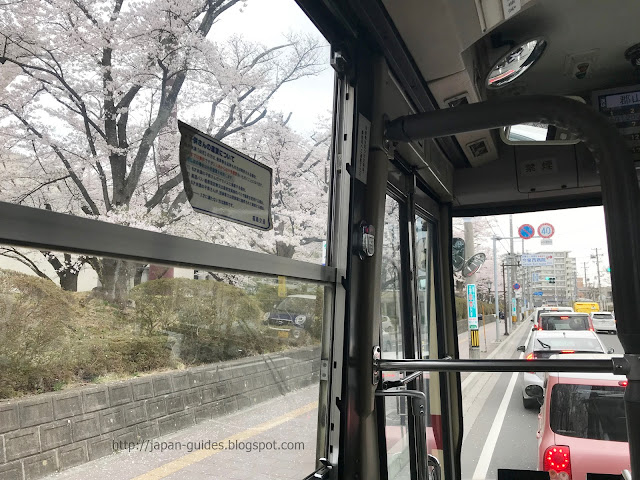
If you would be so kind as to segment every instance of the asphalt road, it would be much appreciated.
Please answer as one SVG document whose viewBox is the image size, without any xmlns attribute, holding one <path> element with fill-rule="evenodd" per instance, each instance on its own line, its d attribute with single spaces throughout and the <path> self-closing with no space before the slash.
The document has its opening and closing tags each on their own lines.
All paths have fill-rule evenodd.
<svg viewBox="0 0 640 480">
<path fill-rule="evenodd" d="M 474 407 L 479 413 L 466 419 L 462 455 L 462 478 L 468 480 L 481 478 L 496 479 L 498 468 L 537 470 L 537 441 L 536 436 L 538 417 L 538 410 L 528 410 L 523 407 L 521 395 L 521 378 L 519 374 L 503 373 L 501 374 L 483 374 L 487 377 L 481 381 L 485 384 L 484 393 L 473 398 L 474 405 L 468 405 L 468 399 L 465 409 L 473 411 Z M 616 354 L 623 354 L 623 349 L 616 335 L 598 334 L 607 348 L 614 348 Z M 523 345 L 530 331 L 526 328 L 517 334 L 521 337 L 517 343 Z M 514 350 L 506 353 L 499 358 L 518 358 L 520 353 Z"/>
</svg>

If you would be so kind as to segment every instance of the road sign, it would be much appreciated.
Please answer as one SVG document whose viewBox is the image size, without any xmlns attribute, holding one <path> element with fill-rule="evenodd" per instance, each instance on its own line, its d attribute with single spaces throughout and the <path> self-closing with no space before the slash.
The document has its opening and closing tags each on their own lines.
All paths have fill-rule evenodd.
<svg viewBox="0 0 640 480">
<path fill-rule="evenodd" d="M 520 284 L 518 283 L 514 283 L 513 288 L 516 290 L 520 289 Z"/>
<path fill-rule="evenodd" d="M 468 316 L 468 320 L 469 330 L 478 330 L 477 302 L 477 293 L 475 284 L 467 284 L 467 296 Z"/>
<path fill-rule="evenodd" d="M 539 273 L 532 273 L 532 282 L 538 282 L 539 280 Z"/>
<path fill-rule="evenodd" d="M 534 294 L 532 295 L 537 296 L 543 296 L 543 292 L 541 291 L 537 291 L 532 293 Z"/>
<path fill-rule="evenodd" d="M 553 242 L 552 239 L 547 238 L 543 238 L 542 240 L 541 238 L 541 245 L 552 245 Z"/>
<path fill-rule="evenodd" d="M 552 237 L 555 232 L 554 228 L 551 224 L 547 223 L 542 223 L 538 228 L 538 234 L 543 238 L 548 238 Z"/>
<path fill-rule="evenodd" d="M 527 253 L 521 255 L 521 266 L 527 267 L 534 266 L 553 266 L 553 254 L 525 254 Z"/>
<path fill-rule="evenodd" d="M 535 233 L 535 229 L 532 225 L 528 224 L 524 224 L 518 228 L 518 234 L 521 238 L 525 239 L 529 239 L 533 237 Z"/>
</svg>

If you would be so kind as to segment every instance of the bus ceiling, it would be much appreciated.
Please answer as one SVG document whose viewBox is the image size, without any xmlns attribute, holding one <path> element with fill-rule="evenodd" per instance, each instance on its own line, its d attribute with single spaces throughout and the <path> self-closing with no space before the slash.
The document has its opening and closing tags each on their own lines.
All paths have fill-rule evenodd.
<svg viewBox="0 0 640 480">
<path fill-rule="evenodd" d="M 640 83 L 638 62 L 640 35 L 635 35 L 640 3 L 635 0 L 621 0 L 613 10 L 607 2 L 576 0 L 520 0 L 509 2 L 498 0 L 423 1 L 419 0 L 349 0 L 342 2 L 326 0 L 334 20 L 327 35 L 334 45 L 362 40 L 384 56 L 390 71 L 414 112 L 425 112 L 480 102 L 533 94 L 576 96 L 591 105 L 593 92 Z M 440 181 L 446 185 L 450 179 L 451 189 L 433 188 L 441 201 L 452 201 L 454 213 L 526 211 L 541 205 L 548 209 L 602 204 L 598 165 L 585 143 L 557 144 L 506 143 L 499 132 L 501 125 L 457 132 L 428 142 L 437 147 L 430 150 L 441 172 Z M 486 83 L 490 72 L 509 53 L 521 54 L 521 47 L 533 38 L 543 44 L 539 57 L 523 74 L 504 84 L 501 73 L 498 82 Z M 432 172 L 413 163 L 427 184 L 434 186 Z M 311 14 L 317 3 L 306 0 L 297 0 Z M 414 148 L 428 150 L 427 142 Z M 442 167 L 441 154 L 449 165 Z"/>
</svg>

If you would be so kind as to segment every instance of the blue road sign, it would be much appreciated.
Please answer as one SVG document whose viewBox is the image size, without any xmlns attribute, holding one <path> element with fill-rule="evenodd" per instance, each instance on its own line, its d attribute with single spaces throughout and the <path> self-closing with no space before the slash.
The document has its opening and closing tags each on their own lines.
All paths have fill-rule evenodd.
<svg viewBox="0 0 640 480">
<path fill-rule="evenodd" d="M 518 283 L 514 283 L 513 287 L 514 289 L 515 290 L 521 289 L 520 288 L 520 284 Z"/>
<path fill-rule="evenodd" d="M 543 296 L 543 292 L 541 291 L 537 291 L 532 293 L 534 294 L 532 295 L 537 296 Z"/>
<path fill-rule="evenodd" d="M 478 330 L 477 300 L 477 293 L 475 284 L 467 284 L 467 295 L 468 317 L 469 330 Z"/>
<path fill-rule="evenodd" d="M 535 229 L 532 225 L 528 224 L 523 224 L 525 225 L 521 225 L 518 229 L 518 234 L 521 238 L 525 239 L 529 239 L 533 237 L 535 234 Z"/>
</svg>

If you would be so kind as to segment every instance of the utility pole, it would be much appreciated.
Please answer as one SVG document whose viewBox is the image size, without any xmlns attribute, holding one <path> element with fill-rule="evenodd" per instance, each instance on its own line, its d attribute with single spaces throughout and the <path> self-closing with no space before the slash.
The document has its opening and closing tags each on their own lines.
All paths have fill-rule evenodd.
<svg viewBox="0 0 640 480">
<path fill-rule="evenodd" d="M 505 331 L 504 335 L 509 335 L 508 328 L 508 318 L 510 318 L 510 311 L 506 310 L 511 307 L 507 304 L 506 290 L 505 271 L 505 264 L 503 261 L 502 266 L 503 288 L 503 296 L 505 308 L 504 314 L 505 320 Z"/>
<path fill-rule="evenodd" d="M 493 256 L 494 278 L 494 287 L 495 315 L 496 337 L 496 341 L 498 341 L 500 337 L 499 332 L 499 296 L 498 283 L 497 260 L 497 241 L 498 239 L 495 235 L 493 238 Z"/>
<path fill-rule="evenodd" d="M 465 256 L 470 259 L 475 254 L 474 249 L 474 231 L 472 218 L 464 218 L 464 224 Z M 475 337 L 478 341 L 476 346 L 471 330 L 468 326 L 469 340 L 469 358 L 472 359 L 480 357 L 479 335 Z M 475 284 L 476 275 L 474 274 L 469 277 L 466 277 L 465 282 L 466 285 Z M 479 296 L 477 286 L 476 284 L 476 311 L 479 312 L 480 310 L 477 305 Z M 465 287 L 465 295 L 467 291 Z M 476 331 L 476 335 L 480 332 Z"/>
<path fill-rule="evenodd" d="M 599 259 L 600 255 L 598 252 L 598 248 L 595 248 L 596 253 L 595 256 L 597 268 L 597 272 L 598 292 L 598 304 L 602 304 L 601 283 L 600 274 Z M 594 258 L 594 255 L 591 255 L 591 258 Z"/>
<path fill-rule="evenodd" d="M 557 280 L 556 269 L 555 254 L 552 254 L 553 260 L 553 266 L 554 286 L 554 296 L 555 306 L 558 306 L 557 289 Z"/>
<path fill-rule="evenodd" d="M 510 217 L 510 261 L 511 265 L 510 274 L 511 272 L 510 279 L 509 288 L 510 296 L 510 306 L 509 304 L 511 321 L 510 330 L 513 322 L 517 317 L 518 313 L 518 309 L 514 312 L 513 313 L 512 306 L 514 297 L 513 284 L 515 283 L 516 277 L 515 255 L 514 254 L 513 219 L 511 214 Z M 516 317 L 514 320 L 514 313 Z"/>
<path fill-rule="evenodd" d="M 586 262 L 583 262 L 584 272 L 584 287 L 587 292 L 588 292 L 588 285 L 587 272 L 586 268 L 587 264 Z"/>
</svg>

